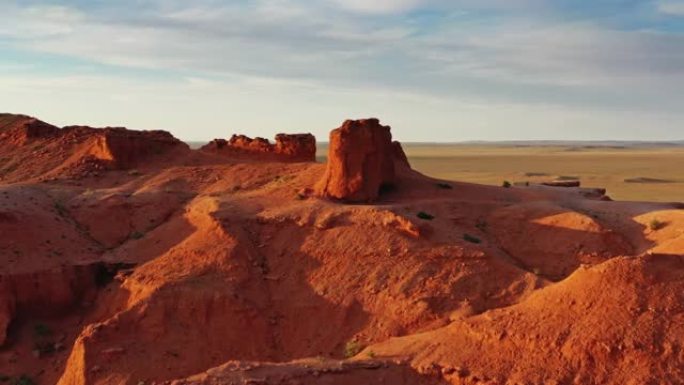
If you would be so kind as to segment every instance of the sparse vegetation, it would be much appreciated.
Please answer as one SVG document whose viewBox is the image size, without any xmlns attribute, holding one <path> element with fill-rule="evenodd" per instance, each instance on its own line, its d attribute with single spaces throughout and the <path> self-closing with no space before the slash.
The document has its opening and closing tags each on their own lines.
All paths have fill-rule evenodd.
<svg viewBox="0 0 684 385">
<path fill-rule="evenodd" d="M 454 189 L 452 188 L 454 187 L 447 183 L 445 183 L 441 182 L 436 184 L 438 188 L 443 189 Z"/>
<path fill-rule="evenodd" d="M 10 380 L 10 385 L 36 385 L 36 383 L 32 378 L 27 375 L 22 375 L 20 376 Z"/>
<path fill-rule="evenodd" d="M 367 354 L 368 358 L 373 359 L 377 356 L 376 355 L 374 351 L 371 350 L 367 352 Z"/>
<path fill-rule="evenodd" d="M 53 332 L 50 327 L 42 323 L 36 323 L 34 327 L 34 333 L 36 337 L 46 337 L 50 336 L 54 333 Z"/>
<path fill-rule="evenodd" d="M 320 363 L 324 363 L 328 360 L 327 359 L 325 356 L 319 355 L 315 357 L 315 360 Z"/>
<path fill-rule="evenodd" d="M 56 212 L 57 212 L 59 216 L 64 217 L 67 215 L 67 210 L 63 203 L 56 201 L 54 204 L 54 208 Z"/>
<path fill-rule="evenodd" d="M 37 358 L 52 353 L 56 350 L 55 345 L 51 337 L 53 333 L 52 329 L 48 326 L 42 323 L 38 323 L 34 325 L 34 338 L 33 351 Z"/>
<path fill-rule="evenodd" d="M 653 218 L 649 223 L 649 229 L 653 231 L 655 231 L 659 230 L 663 228 L 667 225 L 667 223 L 656 218 Z"/>
<path fill-rule="evenodd" d="M 55 345 L 52 341 L 46 340 L 40 340 L 35 342 L 34 343 L 33 350 L 35 354 L 37 357 L 41 357 L 52 353 L 55 352 Z"/>
<path fill-rule="evenodd" d="M 507 188 L 513 187 L 512 186 L 512 185 L 509 181 L 505 180 L 504 182 L 503 180 L 502 187 Z"/>
<path fill-rule="evenodd" d="M 646 183 L 640 178 L 641 183 L 626 183 L 625 179 L 639 177 L 669 181 L 679 181 L 681 177 L 681 165 L 684 160 L 684 151 L 671 151 L 666 147 L 661 148 L 624 148 L 619 151 L 609 148 L 597 148 L 589 150 L 568 151 L 567 147 L 554 148 L 542 145 L 520 147 L 476 144 L 472 145 L 440 145 L 428 146 L 403 143 L 404 149 L 412 160 L 413 168 L 420 172 L 440 180 L 456 180 L 460 182 L 482 183 L 501 187 L 504 179 L 508 179 L 516 189 L 514 181 L 520 178 L 522 183 L 527 178 L 532 186 L 537 181 L 547 180 L 579 180 L 588 178 L 581 171 L 586 164 L 592 164 L 597 166 L 591 177 L 590 185 L 608 189 L 611 197 L 618 200 L 671 202 L 682 201 L 681 183 Z M 635 175 L 635 170 L 651 170 L 647 173 Z M 543 173 L 547 175 L 540 176 L 530 176 L 529 174 Z M 643 156 L 646 149 L 651 156 Z M 454 184 L 455 190 L 460 188 Z"/>
<path fill-rule="evenodd" d="M 131 169 L 133 170 L 129 170 L 128 173 L 129 176 L 139 176 L 143 174 L 138 170 L 136 169 Z"/>
<path fill-rule="evenodd" d="M 361 344 L 357 341 L 353 340 L 349 340 L 345 345 L 344 350 L 344 354 L 345 358 L 350 358 L 356 356 L 360 351 L 361 353 L 362 348 Z"/>
<path fill-rule="evenodd" d="M 136 240 L 140 239 L 144 237 L 144 234 L 138 231 L 135 231 L 130 234 L 130 238 Z"/>
<path fill-rule="evenodd" d="M 435 218 L 434 216 L 428 213 L 422 211 L 417 213 L 417 217 L 424 220 L 431 220 Z"/>
<path fill-rule="evenodd" d="M 477 229 L 483 232 L 486 232 L 487 230 L 488 225 L 487 222 L 483 219 L 478 219 L 478 220 L 475 226 Z"/>
<path fill-rule="evenodd" d="M 481 243 L 481 240 L 478 238 L 469 234 L 465 233 L 463 236 L 463 239 L 468 242 L 472 243 L 477 244 Z"/>
<path fill-rule="evenodd" d="M 10 376 L 2 374 L 0 374 L 0 382 L 6 382 L 10 380 L 11 378 Z"/>
</svg>

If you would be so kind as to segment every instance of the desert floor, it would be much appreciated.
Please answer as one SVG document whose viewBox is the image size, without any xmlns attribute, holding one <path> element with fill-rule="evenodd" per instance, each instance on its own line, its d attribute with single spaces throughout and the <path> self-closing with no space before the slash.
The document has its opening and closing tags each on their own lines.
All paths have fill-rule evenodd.
<svg viewBox="0 0 684 385">
<path fill-rule="evenodd" d="M 609 196 L 616 200 L 673 202 L 684 201 L 684 147 L 596 147 L 592 148 L 539 146 L 531 147 L 492 145 L 438 144 L 417 144 L 403 143 L 404 148 L 413 168 L 425 174 L 436 178 L 493 185 L 500 185 L 506 180 L 512 182 L 539 182 L 549 180 L 579 178 L 583 187 L 605 187 Z M 319 159 L 323 160 L 327 146 L 319 144 Z"/>
</svg>

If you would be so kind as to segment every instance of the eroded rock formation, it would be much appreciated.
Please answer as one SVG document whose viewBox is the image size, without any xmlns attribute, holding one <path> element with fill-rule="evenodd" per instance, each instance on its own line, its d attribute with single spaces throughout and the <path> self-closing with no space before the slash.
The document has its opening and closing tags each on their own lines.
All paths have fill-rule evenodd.
<svg viewBox="0 0 684 385">
<path fill-rule="evenodd" d="M 44 138 L 54 136 L 59 132 L 59 128 L 34 118 L 24 115 L 4 114 L 0 114 L 0 140 L 7 141 L 16 145 L 22 145 L 33 139 Z"/>
<path fill-rule="evenodd" d="M 371 202 L 377 199 L 382 188 L 393 186 L 396 178 L 395 165 L 395 156 L 403 157 L 403 162 L 408 164 L 400 145 L 392 144 L 391 127 L 381 125 L 377 118 L 358 120 L 348 120 L 340 127 L 331 132 L 327 167 L 324 175 L 315 188 L 317 195 L 349 202 Z"/>
<path fill-rule="evenodd" d="M 281 134 L 276 135 L 275 144 L 270 143 L 267 139 L 258 137 L 252 138 L 242 135 L 233 135 L 230 140 L 216 139 L 201 148 L 204 151 L 229 155 L 257 155 L 261 158 L 268 160 L 300 161 L 307 162 L 315 161 L 316 153 L 316 138 L 311 134 Z"/>
<path fill-rule="evenodd" d="M 90 155 L 105 162 L 112 169 L 127 169 L 135 167 L 150 157 L 164 153 L 174 148 L 186 148 L 188 146 L 165 131 L 134 131 L 123 128 L 107 128 L 99 130 L 86 127 L 66 127 L 65 130 L 76 129 L 93 130 L 91 142 Z"/>
<path fill-rule="evenodd" d="M 35 178 L 45 180 L 65 177 L 75 179 L 95 175 L 107 170 L 128 170 L 141 167 L 147 167 L 158 161 L 168 162 L 186 152 L 190 151 L 189 146 L 165 131 L 136 131 L 123 128 L 94 128 L 86 126 L 71 126 L 60 128 L 26 115 L 0 114 L 0 152 L 6 155 L 0 160 L 0 180 L 7 181 Z"/>
<path fill-rule="evenodd" d="M 399 141 L 392 142 L 393 156 L 395 161 L 395 165 L 399 166 L 406 169 L 410 169 L 410 164 L 401 144 Z"/>
<path fill-rule="evenodd" d="M 274 148 L 275 153 L 283 155 L 293 159 L 308 161 L 314 161 L 316 154 L 316 140 L 314 136 L 310 134 L 281 134 L 276 135 L 276 142 Z"/>
<path fill-rule="evenodd" d="M 376 120 L 347 122 L 334 133 L 333 156 L 326 182 L 359 183 L 361 194 L 371 179 L 379 186 L 395 183 L 396 188 L 381 206 L 332 204 L 322 199 L 309 199 L 326 166 L 318 163 L 257 162 L 262 156 L 226 157 L 195 150 L 163 152 L 127 144 L 129 134 L 84 128 L 60 129 L 58 134 L 31 139 L 22 146 L 0 140 L 0 176 L 11 175 L 10 182 L 0 181 L 0 338 L 0 371 L 9 384 L 107 385 L 112 384 L 334 384 L 422 385 L 523 383 L 528 384 L 684 384 L 681 322 L 684 299 L 684 210 L 672 203 L 606 202 L 584 196 L 586 188 L 507 188 L 433 179 L 409 169 L 400 146 Z M 85 156 L 124 160 L 130 151 L 140 173 L 101 171 L 98 176 L 75 181 L 57 173 Z M 43 174 L 60 177 L 46 181 L 35 179 Z M 606 192 L 595 188 L 598 198 Z"/>
<path fill-rule="evenodd" d="M 81 266 L 77 265 L 62 266 L 44 271 L 38 271 L 27 273 L 0 275 L 0 348 L 5 342 L 9 325 L 18 314 L 25 313 L 35 317 L 60 315 L 67 312 L 85 298 L 89 298 L 94 295 L 98 265 L 93 264 Z"/>
<path fill-rule="evenodd" d="M 268 140 L 264 138 L 258 137 L 253 139 L 244 135 L 236 135 L 234 134 L 226 144 L 232 147 L 242 149 L 247 151 L 264 152 L 268 152 L 272 151 L 272 146 Z"/>
<path fill-rule="evenodd" d="M 578 180 L 571 180 L 569 181 L 552 181 L 542 182 L 541 184 L 545 186 L 554 187 L 580 187 L 582 183 Z"/>
</svg>

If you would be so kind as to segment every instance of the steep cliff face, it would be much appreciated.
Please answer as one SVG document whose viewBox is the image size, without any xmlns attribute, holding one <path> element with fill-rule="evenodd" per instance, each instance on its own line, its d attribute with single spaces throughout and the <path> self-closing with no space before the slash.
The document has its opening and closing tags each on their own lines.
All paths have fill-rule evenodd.
<svg viewBox="0 0 684 385">
<path fill-rule="evenodd" d="M 136 131 L 123 128 L 94 128 L 86 126 L 71 126 L 59 128 L 31 117 L 20 115 L 0 114 L 0 152 L 6 155 L 0 159 L 0 181 L 18 181 L 32 179 L 51 179 L 64 177 L 78 179 L 96 174 L 108 170 L 128 170 L 144 166 L 162 159 L 168 163 L 172 163 L 169 157 L 179 157 L 190 151 L 188 146 L 167 132 L 161 131 Z"/>
<path fill-rule="evenodd" d="M 294 160 L 309 161 L 315 161 L 316 153 L 316 140 L 314 136 L 310 134 L 280 134 L 276 135 L 276 142 L 274 148 L 275 153 L 285 156 Z"/>
<path fill-rule="evenodd" d="M 378 119 L 366 119 L 362 120 L 348 120 L 340 127 L 331 132 L 327 167 L 325 174 L 315 187 L 316 193 L 321 196 L 349 202 L 371 202 L 376 201 L 382 188 L 392 186 L 396 177 L 394 161 L 396 148 L 392 143 L 392 138 L 389 126 L 381 126 Z"/>
<path fill-rule="evenodd" d="M 93 155 L 99 159 L 108 162 L 111 167 L 115 169 L 128 169 L 136 167 L 150 158 L 167 152 L 177 148 L 187 148 L 186 144 L 173 137 L 170 133 L 163 131 L 133 131 L 122 128 L 107 128 L 93 134 L 94 138 Z"/>
<path fill-rule="evenodd" d="M 278 134 L 275 139 L 275 144 L 270 143 L 267 139 L 261 138 L 251 138 L 244 135 L 233 135 L 230 140 L 220 139 L 216 139 L 201 148 L 204 151 L 232 156 L 246 156 L 253 160 L 304 162 L 311 162 L 315 161 L 316 153 L 316 138 L 311 134 Z"/>
<path fill-rule="evenodd" d="M 243 150 L 248 152 L 252 152 L 261 153 L 259 152 L 267 153 L 273 151 L 273 147 L 267 139 L 259 137 L 253 138 L 244 135 L 240 135 L 234 134 L 227 143 L 227 145 L 233 148 Z"/>
<path fill-rule="evenodd" d="M 59 128 L 31 117 L 23 115 L 5 114 L 0 114 L 0 141 L 5 141 L 17 145 L 23 145 L 33 139 L 48 138 L 54 136 L 59 132 Z"/>
<path fill-rule="evenodd" d="M 400 142 L 395 140 L 392 144 L 393 152 L 393 156 L 395 161 L 395 165 L 399 169 L 411 169 L 411 167 L 407 155 L 406 155 Z"/>
<path fill-rule="evenodd" d="M 34 271 L 23 273 L 6 273 L 0 276 L 0 348 L 5 343 L 8 327 L 15 318 L 21 315 L 32 318 L 41 317 L 52 317 L 66 314 L 74 307 L 85 301 L 92 300 L 96 292 L 96 283 L 101 267 L 97 264 L 89 265 L 67 265 L 44 270 Z"/>
</svg>

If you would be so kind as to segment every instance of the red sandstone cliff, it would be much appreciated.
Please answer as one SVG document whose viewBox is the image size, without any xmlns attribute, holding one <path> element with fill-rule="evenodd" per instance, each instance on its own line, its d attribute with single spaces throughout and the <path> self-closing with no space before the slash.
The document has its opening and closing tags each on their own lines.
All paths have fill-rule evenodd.
<svg viewBox="0 0 684 385">
<path fill-rule="evenodd" d="M 248 156 L 254 159 L 312 162 L 316 159 L 316 142 L 315 137 L 311 134 L 281 134 L 276 135 L 275 144 L 270 143 L 267 139 L 258 137 L 253 139 L 244 135 L 234 135 L 227 141 L 223 139 L 216 139 L 201 148 L 203 151 L 236 156 Z"/>
<path fill-rule="evenodd" d="M 395 166 L 395 152 L 400 157 L 402 163 L 409 165 L 399 144 L 393 145 L 389 126 L 382 126 L 377 119 L 366 119 L 362 120 L 348 120 L 340 127 L 332 131 L 330 135 L 330 144 L 326 172 L 315 188 L 317 195 L 349 202 L 371 202 L 377 199 L 382 188 L 392 186 L 395 182 L 396 177 Z"/>
</svg>

